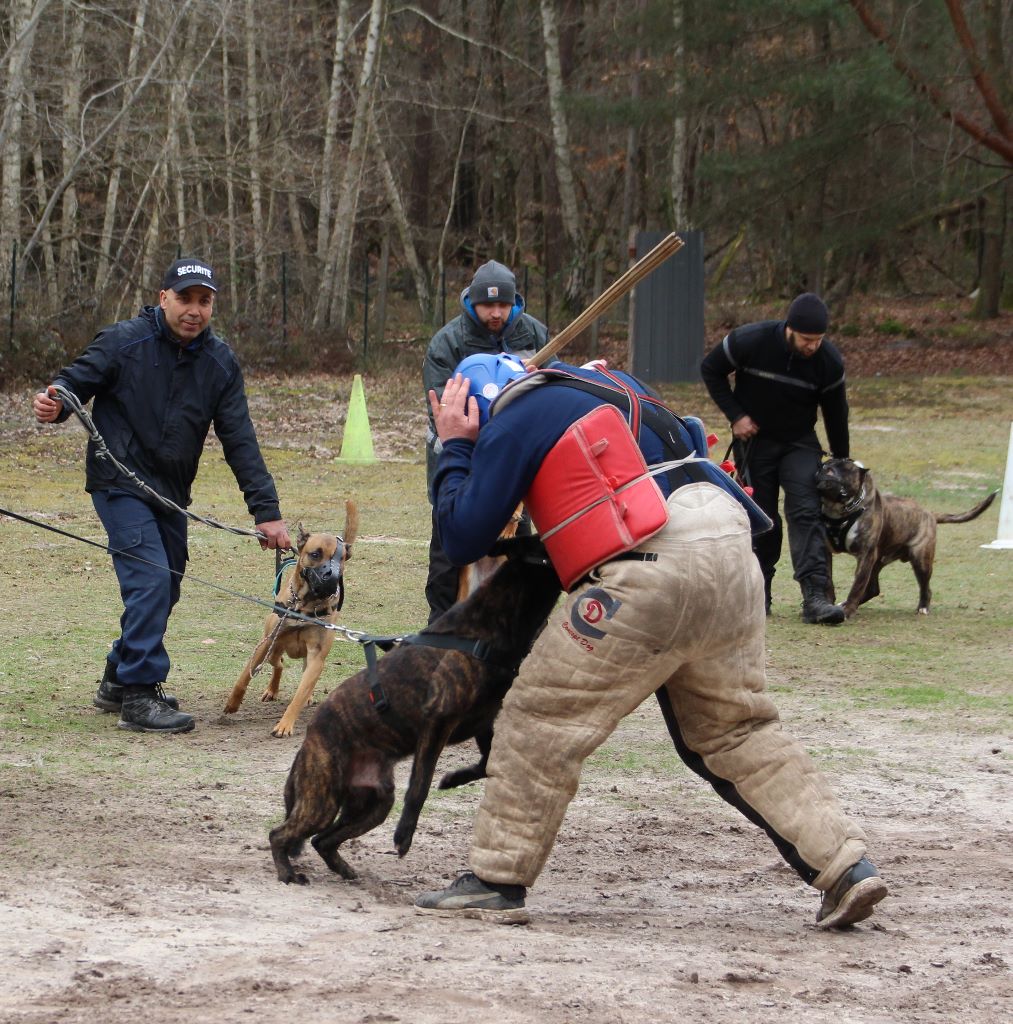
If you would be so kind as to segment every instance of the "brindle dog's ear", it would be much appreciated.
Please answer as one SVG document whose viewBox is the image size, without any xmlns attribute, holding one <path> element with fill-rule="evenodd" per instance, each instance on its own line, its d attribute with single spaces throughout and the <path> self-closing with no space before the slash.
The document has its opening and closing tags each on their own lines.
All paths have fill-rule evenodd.
<svg viewBox="0 0 1013 1024">
<path fill-rule="evenodd" d="M 310 535 L 305 531 L 302 523 L 300 522 L 297 527 L 298 531 L 297 538 L 297 550 L 301 552 Z"/>
</svg>

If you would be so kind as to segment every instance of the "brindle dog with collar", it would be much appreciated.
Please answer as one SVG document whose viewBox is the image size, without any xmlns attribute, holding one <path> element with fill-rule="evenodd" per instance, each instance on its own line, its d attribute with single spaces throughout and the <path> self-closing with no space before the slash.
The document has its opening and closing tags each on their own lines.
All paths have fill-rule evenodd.
<svg viewBox="0 0 1013 1024">
<path fill-rule="evenodd" d="M 912 500 L 879 492 L 867 467 L 854 460 L 833 458 L 824 462 L 817 475 L 817 486 L 821 500 L 821 513 L 831 552 L 853 554 L 857 560 L 856 574 L 844 607 L 846 617 L 851 617 L 860 605 L 880 594 L 879 573 L 884 566 L 896 560 L 910 562 L 919 586 L 918 614 L 928 614 L 931 595 L 929 584 L 934 564 L 937 523 L 962 523 L 978 518 L 991 504 L 997 492 L 993 492 L 975 507 L 965 513 L 948 515 L 931 513 Z M 834 600 L 832 582 L 827 597 Z"/>
<path fill-rule="evenodd" d="M 304 659 L 304 669 L 294 697 L 271 733 L 275 737 L 290 737 L 301 710 L 310 699 L 334 640 L 334 631 L 306 622 L 304 618 L 287 618 L 284 611 L 291 610 L 332 625 L 336 620 L 344 598 L 343 565 L 350 557 L 358 526 L 357 506 L 351 501 L 346 501 L 346 522 L 344 537 L 323 533 L 306 534 L 300 527 L 297 543 L 297 562 L 285 577 L 278 592 L 278 611 L 270 613 L 265 620 L 263 636 L 240 675 L 224 708 L 226 715 L 238 710 L 253 675 L 263 663 L 268 662 L 273 666 L 271 680 L 261 697 L 262 702 L 277 700 L 283 667 L 283 655 Z"/>
<path fill-rule="evenodd" d="M 520 665 L 561 592 L 560 582 L 537 537 L 529 536 L 497 542 L 492 554 L 507 556 L 505 563 L 467 599 L 456 604 L 418 634 L 408 638 L 375 663 L 375 675 L 367 667 L 331 691 L 311 721 L 284 788 L 286 820 L 269 834 L 277 876 L 283 882 L 305 884 L 309 879 L 291 864 L 307 837 L 330 869 L 348 880 L 357 876 L 338 851 L 341 844 L 382 824 L 395 801 L 394 765 L 413 754 L 414 761 L 393 843 L 400 857 L 410 849 L 421 809 L 429 792 L 438 758 L 445 746 L 492 733 L 493 721 Z M 443 776 L 439 788 L 449 788 L 485 776 L 486 747 L 481 762 Z"/>
</svg>

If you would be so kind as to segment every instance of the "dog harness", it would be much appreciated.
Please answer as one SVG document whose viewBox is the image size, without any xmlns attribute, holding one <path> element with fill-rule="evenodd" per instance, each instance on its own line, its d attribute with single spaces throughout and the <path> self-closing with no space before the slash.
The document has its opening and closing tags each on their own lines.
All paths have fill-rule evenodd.
<svg viewBox="0 0 1013 1024">
<path fill-rule="evenodd" d="M 379 678 L 377 667 L 376 647 L 388 652 L 395 646 L 407 644 L 449 650 L 456 650 L 482 661 L 495 664 L 515 675 L 527 654 L 527 650 L 519 657 L 513 652 L 495 648 L 485 641 L 448 634 L 439 634 L 423 631 L 416 634 L 385 637 L 370 637 L 364 644 L 367 678 L 369 685 L 369 699 L 378 713 L 386 712 L 391 706 Z"/>
</svg>

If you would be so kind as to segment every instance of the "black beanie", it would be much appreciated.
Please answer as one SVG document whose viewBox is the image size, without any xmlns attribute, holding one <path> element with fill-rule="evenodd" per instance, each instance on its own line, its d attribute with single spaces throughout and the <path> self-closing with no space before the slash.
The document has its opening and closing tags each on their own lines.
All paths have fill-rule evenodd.
<svg viewBox="0 0 1013 1024">
<path fill-rule="evenodd" d="M 468 296 L 472 304 L 485 303 L 501 303 L 514 304 L 516 284 L 513 272 L 507 266 L 495 261 L 489 261 L 478 268 L 468 289 Z"/>
<path fill-rule="evenodd" d="M 829 321 L 829 315 L 827 307 L 821 298 L 815 294 L 807 292 L 799 295 L 792 302 L 789 308 L 786 321 L 788 327 L 802 334 L 811 335 L 821 335 L 826 332 Z"/>
</svg>

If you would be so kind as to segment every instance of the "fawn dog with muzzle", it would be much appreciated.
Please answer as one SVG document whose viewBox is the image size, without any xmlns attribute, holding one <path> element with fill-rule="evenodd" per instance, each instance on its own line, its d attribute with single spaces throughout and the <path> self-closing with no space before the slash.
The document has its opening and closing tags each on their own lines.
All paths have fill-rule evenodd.
<svg viewBox="0 0 1013 1024">
<path fill-rule="evenodd" d="M 344 537 L 323 533 L 306 534 L 300 527 L 297 543 L 297 561 L 285 577 L 278 591 L 277 611 L 270 613 L 265 620 L 263 636 L 240 675 L 224 708 L 226 714 L 235 713 L 240 706 L 252 677 L 262 664 L 269 662 L 272 667 L 272 677 L 260 700 L 267 702 L 277 700 L 285 656 L 304 659 L 304 669 L 295 694 L 283 715 L 270 733 L 276 737 L 290 737 L 301 710 L 310 699 L 334 640 L 334 631 L 299 618 L 289 618 L 284 614 L 288 609 L 325 623 L 335 623 L 344 597 L 343 567 L 350 556 L 358 527 L 357 507 L 353 501 L 346 501 L 346 520 Z"/>
</svg>

